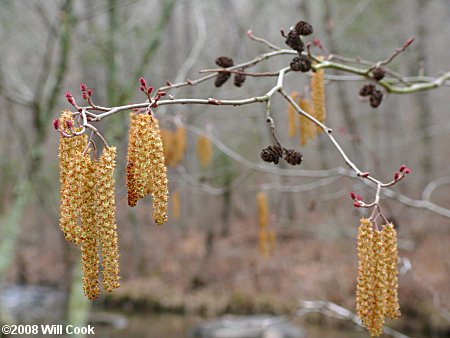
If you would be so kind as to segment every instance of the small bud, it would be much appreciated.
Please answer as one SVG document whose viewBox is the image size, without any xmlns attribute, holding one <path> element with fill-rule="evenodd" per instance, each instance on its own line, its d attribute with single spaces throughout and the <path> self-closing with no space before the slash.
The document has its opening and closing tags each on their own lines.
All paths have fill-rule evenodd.
<svg viewBox="0 0 450 338">
<path fill-rule="evenodd" d="M 68 99 L 72 97 L 72 95 L 68 90 L 65 94 L 65 97 Z"/>
<path fill-rule="evenodd" d="M 142 85 L 144 88 L 148 86 L 147 85 L 145 79 L 142 77 L 138 80 L 140 80 L 141 87 Z"/>
<path fill-rule="evenodd" d="M 67 128 L 71 129 L 73 126 L 73 122 L 69 120 L 67 120 L 66 123 Z"/>
<path fill-rule="evenodd" d="M 360 195 L 357 195 L 356 198 L 358 201 L 362 201 L 363 199 L 364 198 Z"/>
<path fill-rule="evenodd" d="M 74 97 L 70 97 L 69 96 L 68 101 L 71 105 L 75 106 L 75 100 L 72 98 Z"/>
<path fill-rule="evenodd" d="M 354 202 L 353 206 L 357 208 L 361 207 L 361 204 L 358 202 Z"/>
<path fill-rule="evenodd" d="M 394 177 L 394 181 L 397 181 L 399 179 L 400 173 L 399 172 L 395 172 Z"/>
<path fill-rule="evenodd" d="M 145 93 L 145 87 L 144 86 L 140 86 L 140 90 Z"/>
<path fill-rule="evenodd" d="M 403 172 L 406 168 L 406 166 L 405 165 L 401 165 L 399 169 L 400 172 Z"/>
<path fill-rule="evenodd" d="M 350 192 L 350 196 L 354 201 L 356 198 L 356 194 L 354 192 Z"/>
<path fill-rule="evenodd" d="M 88 98 L 87 94 L 84 92 L 82 94 L 82 98 L 85 100 L 89 99 Z"/>
<path fill-rule="evenodd" d="M 158 93 L 158 96 L 162 97 L 166 95 L 166 92 L 162 91 L 158 91 L 157 95 Z"/>
<path fill-rule="evenodd" d="M 312 42 L 314 46 L 321 48 L 322 46 L 321 42 L 318 38 L 314 38 Z"/>
<path fill-rule="evenodd" d="M 54 129 L 58 130 L 59 128 L 59 119 L 55 118 L 57 119 L 53 119 L 53 121 L 52 121 Z"/>
<path fill-rule="evenodd" d="M 411 170 L 409 168 L 405 168 L 404 173 L 406 174 L 410 174 Z"/>
<path fill-rule="evenodd" d="M 90 97 L 91 97 L 93 93 L 93 90 L 92 89 L 88 89 L 87 93 L 89 98 Z"/>
<path fill-rule="evenodd" d="M 87 90 L 87 88 L 85 84 L 84 83 L 80 83 L 80 90 L 83 92 Z"/>
<path fill-rule="evenodd" d="M 147 89 L 147 95 L 150 96 L 154 88 L 151 86 Z"/>
</svg>

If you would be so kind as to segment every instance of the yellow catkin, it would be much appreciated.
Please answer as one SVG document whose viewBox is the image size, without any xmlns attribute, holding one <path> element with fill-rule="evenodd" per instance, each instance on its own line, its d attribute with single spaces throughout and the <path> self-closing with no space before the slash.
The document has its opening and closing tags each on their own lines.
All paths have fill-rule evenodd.
<svg viewBox="0 0 450 338">
<path fill-rule="evenodd" d="M 91 300 L 96 299 L 99 295 L 99 259 L 98 255 L 99 241 L 99 237 L 96 212 L 96 163 L 92 161 L 89 154 L 85 154 L 81 162 L 81 170 L 83 177 L 81 190 L 81 200 L 82 204 L 81 209 L 81 256 L 83 276 L 83 289 L 86 296 Z"/>
<path fill-rule="evenodd" d="M 316 135 L 316 125 L 311 121 L 305 117 L 300 115 L 299 117 L 300 133 L 300 145 L 303 146 L 309 141 L 307 140 L 313 139 Z M 311 115 L 314 116 L 314 109 L 312 104 L 310 100 L 302 96 L 299 101 L 299 106 L 302 110 Z"/>
<path fill-rule="evenodd" d="M 153 212 L 153 218 L 156 224 L 160 225 L 166 222 L 168 218 L 168 188 L 167 169 L 165 162 L 163 146 L 158 121 L 154 118 L 150 125 L 150 141 L 148 150 L 150 157 L 150 166 L 147 188 L 150 184 L 151 188 L 149 190 L 152 196 Z"/>
<path fill-rule="evenodd" d="M 371 267 L 373 295 L 373 307 L 366 326 L 371 336 L 376 337 L 382 334 L 385 320 L 385 305 L 386 279 L 385 257 L 384 246 L 382 239 L 381 232 L 374 229 L 372 239 L 372 253 L 371 257 L 374 263 Z"/>
<path fill-rule="evenodd" d="M 174 131 L 173 140 L 173 156 L 171 162 L 170 160 L 170 165 L 174 167 L 176 167 L 183 160 L 186 146 L 187 139 L 186 135 L 186 131 L 184 127 L 180 126 Z"/>
<path fill-rule="evenodd" d="M 264 192 L 259 192 L 256 196 L 257 205 L 258 211 L 258 216 L 259 228 L 262 229 L 266 229 L 268 224 L 268 215 L 269 217 L 268 207 L 267 194 Z"/>
<path fill-rule="evenodd" d="M 212 158 L 213 151 L 213 147 L 210 139 L 204 135 L 200 135 L 197 140 L 197 157 L 202 167 L 206 167 L 210 162 Z"/>
<path fill-rule="evenodd" d="M 117 229 L 115 214 L 116 210 L 115 199 L 115 189 L 114 174 L 116 151 L 116 147 L 110 147 L 104 149 L 102 154 L 98 161 L 96 174 L 97 180 L 96 184 L 97 188 L 95 202 L 95 206 L 99 235 L 99 241 L 101 246 L 102 264 L 103 269 L 102 273 L 103 279 L 102 278 L 103 287 L 106 291 L 110 292 L 119 287 L 119 253 Z"/>
<path fill-rule="evenodd" d="M 79 199 L 81 177 L 80 164 L 83 152 L 86 145 L 87 139 L 86 135 L 71 137 L 66 137 L 60 135 L 59 151 L 58 151 L 60 174 L 60 196 L 61 200 L 60 209 L 60 227 L 64 234 L 66 240 L 77 245 L 80 245 L 80 228 L 77 220 L 80 215 L 80 197 Z M 67 126 L 67 122 L 74 125 L 74 121 L 71 112 L 66 110 L 62 112 L 59 122 L 60 129 L 70 135 L 70 131 Z M 74 131 L 78 131 L 75 127 Z"/>
<path fill-rule="evenodd" d="M 383 229 L 381 233 L 383 242 L 384 242 L 386 255 L 385 260 L 387 281 L 386 282 L 386 296 L 385 313 L 386 317 L 393 319 L 400 317 L 400 308 L 398 298 L 398 257 L 397 238 L 397 234 L 393 224 L 388 224 L 383 227 Z"/>
<path fill-rule="evenodd" d="M 130 113 L 130 117 L 129 136 L 127 156 L 126 177 L 127 181 L 126 181 L 128 196 L 128 205 L 132 207 L 136 205 L 138 199 L 137 186 L 137 176 L 136 163 L 138 148 L 136 137 L 136 128 L 138 120 L 138 114 L 134 113 Z"/>
<path fill-rule="evenodd" d="M 180 196 L 180 192 L 177 190 L 172 193 L 172 213 L 174 220 L 178 221 L 180 218 L 181 211 Z"/>
<path fill-rule="evenodd" d="M 371 222 L 367 219 L 362 219 L 358 231 L 357 243 L 358 255 L 358 264 L 359 262 L 357 279 L 356 302 L 356 312 L 363 324 L 367 327 L 370 321 L 370 317 L 373 309 L 373 304 L 372 271 L 373 260 L 372 253 L 372 246 L 373 228 Z"/>
<path fill-rule="evenodd" d="M 321 122 L 324 122 L 326 118 L 325 95 L 324 76 L 324 69 L 320 69 L 312 73 L 311 82 L 311 94 L 314 107 L 314 117 Z M 317 132 L 321 132 L 323 130 L 317 126 Z"/>
<path fill-rule="evenodd" d="M 276 248 L 276 244 L 277 238 L 276 230 L 274 229 L 270 229 L 272 230 L 268 231 L 268 242 L 270 249 L 271 253 L 274 253 Z"/>
<path fill-rule="evenodd" d="M 263 228 L 265 229 L 259 229 L 258 238 L 258 243 L 260 254 L 265 257 L 268 257 L 269 255 L 269 242 L 267 229 Z"/>
<path fill-rule="evenodd" d="M 293 138 L 296 134 L 297 130 L 297 112 L 294 107 L 294 106 L 289 103 L 288 104 L 288 136 Z M 297 101 L 299 96 L 297 92 L 293 91 L 290 95 L 295 101 Z"/>
<path fill-rule="evenodd" d="M 161 132 L 161 138 L 163 145 L 165 161 L 166 166 L 172 163 L 174 159 L 174 150 L 175 137 L 175 133 L 168 129 L 162 128 L 160 132 Z"/>
</svg>

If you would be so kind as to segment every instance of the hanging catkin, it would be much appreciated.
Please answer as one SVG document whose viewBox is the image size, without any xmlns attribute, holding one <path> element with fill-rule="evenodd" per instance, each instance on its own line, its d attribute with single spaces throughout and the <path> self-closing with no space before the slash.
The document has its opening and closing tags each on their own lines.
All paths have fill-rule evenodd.
<svg viewBox="0 0 450 338">
<path fill-rule="evenodd" d="M 264 192 L 258 192 L 256 196 L 258 213 L 258 217 L 259 225 L 260 229 L 266 229 L 268 224 L 268 215 L 269 215 L 268 211 L 268 207 L 267 194 Z"/>
<path fill-rule="evenodd" d="M 314 116 L 319 122 L 324 122 L 326 118 L 325 96 L 324 77 L 324 69 L 320 69 L 312 73 L 311 82 L 311 94 L 313 102 L 314 108 Z M 319 127 L 317 126 L 317 132 L 324 131 Z"/>
<path fill-rule="evenodd" d="M 153 218 L 156 224 L 160 225 L 166 222 L 168 218 L 168 189 L 167 168 L 165 164 L 164 152 L 158 121 L 154 118 L 150 123 L 150 141 L 148 151 L 150 158 L 150 166 L 149 177 L 147 177 L 147 187 L 152 196 L 153 214 Z"/>
<path fill-rule="evenodd" d="M 114 174 L 116 151 L 116 147 L 110 147 L 104 149 L 102 154 L 98 162 L 96 175 L 97 177 L 97 188 L 95 202 L 95 208 L 99 234 L 99 241 L 101 246 L 102 262 L 103 271 L 102 272 L 103 280 L 102 278 L 103 287 L 106 291 L 110 292 L 119 287 L 119 258 L 117 228 L 115 214 L 116 210 L 115 201 L 115 189 Z"/>
<path fill-rule="evenodd" d="M 161 138 L 163 145 L 165 161 L 166 166 L 172 163 L 174 159 L 174 151 L 175 135 L 172 131 L 168 129 L 162 128 L 160 132 L 161 132 Z"/>
<path fill-rule="evenodd" d="M 184 127 L 180 126 L 174 131 L 173 150 L 173 158 L 170 164 L 175 167 L 183 160 L 186 146 L 186 131 Z"/>
<path fill-rule="evenodd" d="M 288 104 L 288 136 L 293 138 L 296 134 L 297 130 L 297 115 L 298 115 L 293 105 L 289 103 Z M 290 94 L 293 100 L 298 101 L 298 93 L 295 91 Z"/>
<path fill-rule="evenodd" d="M 91 160 L 89 152 L 83 156 L 81 163 L 81 170 L 83 177 L 81 190 L 81 235 L 81 256 L 83 275 L 83 289 L 86 296 L 91 300 L 96 299 L 99 295 L 99 259 L 98 255 L 99 243 L 99 237 L 96 212 L 96 181 L 97 177 L 96 168 L 96 163 Z"/>
<path fill-rule="evenodd" d="M 397 234 L 393 224 L 388 224 L 383 226 L 382 235 L 382 239 L 384 243 L 386 256 L 385 260 L 387 281 L 386 282 L 386 303 L 385 314 L 387 318 L 394 319 L 400 317 L 400 308 L 398 300 L 398 259 L 397 238 Z"/>
<path fill-rule="evenodd" d="M 367 327 L 373 308 L 373 294 L 372 267 L 374 263 L 372 255 L 372 243 L 373 231 L 371 222 L 367 219 L 362 219 L 358 231 L 357 243 L 358 255 L 358 264 L 359 262 L 357 279 L 356 302 L 356 312 L 363 324 Z"/>
<path fill-rule="evenodd" d="M 61 201 L 60 208 L 60 227 L 64 234 L 66 240 L 77 245 L 80 244 L 80 228 L 77 220 L 80 215 L 80 200 L 79 196 L 80 188 L 80 183 L 82 178 L 81 171 L 81 162 L 82 154 L 87 142 L 87 136 L 85 135 L 70 137 L 65 137 L 61 134 L 58 153 L 60 173 L 60 197 Z M 67 134 L 71 134 L 69 126 L 73 127 L 74 123 L 71 111 L 66 110 L 61 113 L 59 121 L 60 129 Z M 79 131 L 75 127 L 73 131 Z"/>
<path fill-rule="evenodd" d="M 138 120 L 138 114 L 134 113 L 130 113 L 130 124 L 128 133 L 129 137 L 127 155 L 126 177 L 126 181 L 128 196 L 128 205 L 132 207 L 136 205 L 138 200 L 137 185 L 137 176 L 136 163 L 138 151 L 138 144 L 136 138 L 136 128 Z"/>
<path fill-rule="evenodd" d="M 207 136 L 201 135 L 200 135 L 197 140 L 197 157 L 202 167 L 206 167 L 210 162 L 212 158 L 213 151 L 213 147 L 211 141 Z"/>
<path fill-rule="evenodd" d="M 303 146 L 309 141 L 307 140 L 313 139 L 316 135 L 316 125 L 306 117 L 299 115 L 300 135 L 300 145 Z M 314 111 L 313 106 L 310 100 L 302 96 L 299 101 L 299 107 L 305 112 L 314 117 Z"/>
<path fill-rule="evenodd" d="M 180 197 L 180 192 L 177 190 L 172 193 L 172 211 L 173 219 L 177 221 L 180 219 L 181 210 Z"/>
</svg>

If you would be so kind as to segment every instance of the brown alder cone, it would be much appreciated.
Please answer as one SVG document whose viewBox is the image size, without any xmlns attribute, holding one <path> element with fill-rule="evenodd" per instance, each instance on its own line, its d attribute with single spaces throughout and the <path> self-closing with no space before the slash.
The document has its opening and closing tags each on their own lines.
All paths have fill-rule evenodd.
<svg viewBox="0 0 450 338">
<path fill-rule="evenodd" d="M 259 225 L 260 229 L 266 229 L 268 224 L 268 220 L 269 214 L 268 207 L 267 194 L 264 192 L 258 192 L 256 196 L 258 212 L 258 217 Z"/>
<path fill-rule="evenodd" d="M 175 130 L 174 134 L 173 145 L 173 158 L 169 165 L 171 165 L 175 167 L 183 160 L 186 146 L 186 131 L 184 127 L 179 127 Z"/>
<path fill-rule="evenodd" d="M 197 157 L 202 167 L 206 167 L 210 162 L 212 158 L 213 152 L 213 147 L 211 141 L 207 136 L 201 135 L 200 135 L 197 140 Z"/>
<path fill-rule="evenodd" d="M 181 209 L 180 198 L 180 194 L 178 190 L 177 190 L 172 193 L 172 213 L 174 220 L 178 221 L 180 219 Z"/>
<path fill-rule="evenodd" d="M 81 170 L 83 177 L 81 191 L 81 258 L 83 274 L 83 289 L 85 294 L 91 301 L 98 297 L 100 292 L 99 285 L 99 236 L 96 212 L 96 182 L 97 176 L 96 167 L 96 163 L 91 160 L 89 152 L 83 156 L 81 163 Z"/>
<path fill-rule="evenodd" d="M 288 136 L 293 138 L 296 134 L 297 128 L 297 115 L 298 115 L 294 107 L 294 106 L 289 103 L 288 104 Z M 290 94 L 291 98 L 297 102 L 298 102 L 298 96 L 299 98 L 298 92 L 294 91 Z"/>
<path fill-rule="evenodd" d="M 385 246 L 385 250 L 386 256 L 385 255 L 386 273 L 387 278 L 386 285 L 386 299 L 385 316 L 391 319 L 396 319 L 401 315 L 398 297 L 398 257 L 397 238 L 397 234 L 393 224 L 388 224 L 383 226 L 383 229 L 381 233 L 383 242 Z"/>
<path fill-rule="evenodd" d="M 299 114 L 300 136 L 300 145 L 303 146 L 311 139 L 315 139 L 317 129 L 315 124 L 311 121 L 305 117 Z M 314 109 L 311 101 L 304 97 L 299 98 L 299 106 L 302 110 L 311 115 L 314 116 Z"/>
<path fill-rule="evenodd" d="M 325 96 L 324 75 L 324 69 L 320 69 L 312 73 L 311 82 L 311 94 L 314 107 L 314 117 L 319 121 L 323 123 L 326 118 Z M 317 132 L 319 133 L 323 131 L 320 127 L 316 126 Z"/>
<path fill-rule="evenodd" d="M 136 205 L 138 200 L 137 187 L 137 175 L 136 164 L 137 154 L 136 127 L 138 120 L 138 114 L 134 113 L 130 113 L 130 124 L 128 133 L 129 137 L 127 155 L 126 177 L 126 181 L 128 196 L 128 205 L 132 207 Z"/>
<path fill-rule="evenodd" d="M 76 245 L 80 245 L 80 229 L 77 220 L 80 215 L 80 200 L 79 196 L 80 190 L 80 184 L 82 177 L 80 170 L 80 163 L 85 146 L 87 142 L 87 135 L 71 137 L 65 137 L 61 134 L 58 152 L 60 173 L 60 196 L 61 200 L 60 207 L 60 227 L 64 234 L 66 240 Z M 72 133 L 67 126 L 68 123 L 73 126 L 74 122 L 71 111 L 66 110 L 61 113 L 59 124 L 61 130 L 68 134 Z M 74 131 L 78 131 L 78 128 L 74 128 Z"/>
<path fill-rule="evenodd" d="M 117 229 L 115 214 L 116 210 L 115 199 L 115 189 L 114 174 L 116 151 L 116 147 L 110 147 L 104 149 L 102 154 L 98 161 L 96 174 L 97 180 L 97 188 L 95 200 L 96 221 L 98 225 L 99 236 L 99 240 L 101 247 L 103 273 L 103 280 L 102 278 L 103 287 L 106 291 L 111 292 L 120 286 L 119 281 L 119 253 Z"/>
</svg>

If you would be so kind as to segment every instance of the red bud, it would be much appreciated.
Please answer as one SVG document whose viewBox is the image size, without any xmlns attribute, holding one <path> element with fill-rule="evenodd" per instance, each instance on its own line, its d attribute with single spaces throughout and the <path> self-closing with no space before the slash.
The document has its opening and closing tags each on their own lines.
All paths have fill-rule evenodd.
<svg viewBox="0 0 450 338">
<path fill-rule="evenodd" d="M 400 172 L 403 172 L 406 168 L 406 166 L 405 165 L 401 165 L 399 169 Z"/>
<path fill-rule="evenodd" d="M 362 201 L 363 199 L 364 198 L 360 195 L 357 195 L 356 198 L 358 201 Z"/>
<path fill-rule="evenodd" d="M 66 121 L 66 124 L 67 128 L 71 129 L 73 126 L 73 122 L 71 121 Z"/>
<path fill-rule="evenodd" d="M 151 85 L 147 90 L 147 95 L 150 96 L 153 90 L 153 88 Z"/>
<path fill-rule="evenodd" d="M 354 202 L 353 206 L 354 204 L 354 207 L 359 208 L 361 206 L 359 202 Z"/>
<path fill-rule="evenodd" d="M 87 91 L 88 97 L 91 97 L 93 93 L 93 91 L 94 90 L 90 89 Z"/>
<path fill-rule="evenodd" d="M 72 95 L 68 90 L 65 94 L 65 97 L 68 99 L 72 97 Z"/>
<path fill-rule="evenodd" d="M 356 196 L 354 192 L 350 192 L 350 196 L 354 201 L 356 198 Z"/>
<path fill-rule="evenodd" d="M 87 90 L 87 88 L 85 84 L 84 83 L 80 83 L 80 90 L 83 92 Z"/>
<path fill-rule="evenodd" d="M 410 174 L 411 170 L 409 168 L 405 168 L 404 173 L 406 174 Z"/>
<path fill-rule="evenodd" d="M 146 87 L 147 87 L 147 85 L 145 80 L 142 76 L 140 79 L 140 82 L 141 86 Z"/>
<path fill-rule="evenodd" d="M 144 86 L 140 86 L 140 90 L 145 93 L 145 87 Z"/>
<path fill-rule="evenodd" d="M 59 119 L 53 119 L 53 121 L 52 121 L 54 129 L 57 129 L 55 130 L 59 129 Z"/>
<path fill-rule="evenodd" d="M 400 173 L 399 172 L 395 172 L 394 176 L 394 180 L 397 181 L 399 179 Z"/>
<path fill-rule="evenodd" d="M 82 94 L 82 98 L 85 100 L 87 100 L 88 97 L 86 93 L 84 91 Z"/>
</svg>

